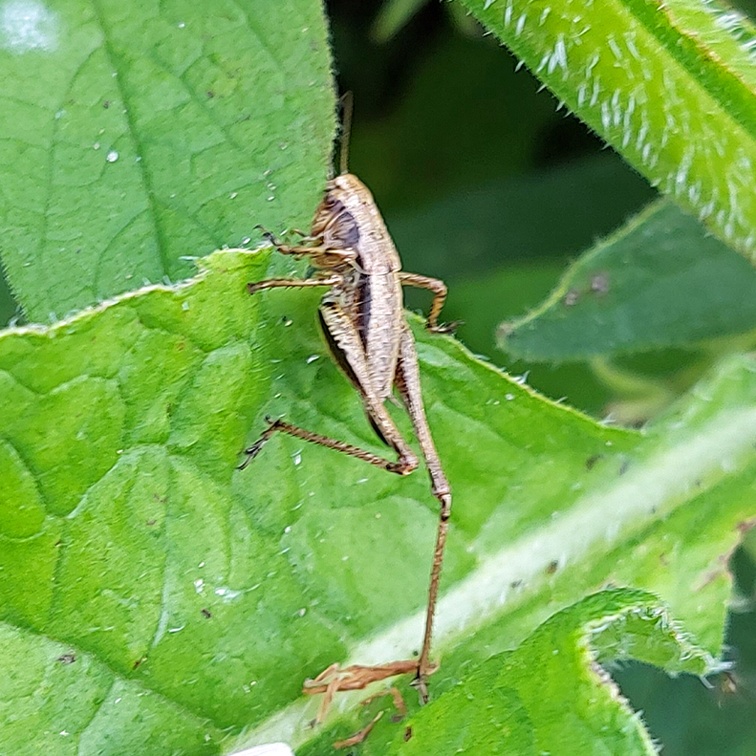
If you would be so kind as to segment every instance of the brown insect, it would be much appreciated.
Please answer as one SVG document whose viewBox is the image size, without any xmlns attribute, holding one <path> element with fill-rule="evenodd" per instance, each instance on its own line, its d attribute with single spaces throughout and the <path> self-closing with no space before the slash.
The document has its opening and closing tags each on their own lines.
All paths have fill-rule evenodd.
<svg viewBox="0 0 756 756">
<path fill-rule="evenodd" d="M 427 423 L 421 393 L 419 368 L 414 339 L 403 312 L 403 285 L 428 289 L 434 294 L 426 328 L 437 333 L 449 332 L 455 325 L 439 325 L 438 318 L 447 294 L 446 285 L 440 280 L 402 271 L 399 255 L 370 192 L 356 176 L 343 172 L 326 184 L 325 194 L 316 211 L 309 234 L 296 245 L 283 244 L 266 231 L 266 235 L 279 253 L 307 258 L 315 273 L 308 279 L 271 279 L 247 284 L 250 295 L 270 288 L 295 287 L 323 287 L 327 289 L 319 308 L 320 324 L 334 359 L 357 390 L 369 420 L 378 437 L 396 453 L 395 461 L 284 421 L 268 419 L 269 426 L 246 452 L 245 467 L 275 433 L 280 432 L 342 452 L 399 475 L 407 475 L 418 467 L 418 459 L 388 413 L 385 404 L 396 389 L 410 417 L 430 477 L 432 493 L 440 502 L 440 514 L 432 563 L 422 647 L 418 658 L 371 667 L 355 666 L 340 670 L 335 665 L 304 685 L 304 693 L 326 693 L 326 704 L 336 691 L 362 689 L 369 683 L 412 671 L 423 700 L 427 700 L 427 678 L 436 668 L 430 660 L 432 629 L 451 507 L 451 493 Z"/>
</svg>

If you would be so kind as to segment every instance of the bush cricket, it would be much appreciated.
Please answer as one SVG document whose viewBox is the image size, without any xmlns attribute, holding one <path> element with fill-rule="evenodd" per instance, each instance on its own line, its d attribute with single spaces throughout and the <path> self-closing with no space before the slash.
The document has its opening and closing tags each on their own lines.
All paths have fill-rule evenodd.
<svg viewBox="0 0 756 756">
<path fill-rule="evenodd" d="M 438 318 L 448 291 L 441 280 L 402 271 L 399 256 L 369 189 L 357 178 L 343 170 L 341 174 L 328 181 L 324 195 L 316 211 L 309 234 L 296 245 L 285 245 L 266 231 L 266 235 L 279 253 L 306 258 L 315 272 L 307 279 L 275 278 L 247 284 L 250 295 L 274 287 L 323 287 L 327 289 L 319 306 L 319 322 L 333 357 L 359 394 L 370 423 L 380 439 L 397 454 L 395 462 L 358 447 L 285 422 L 267 418 L 268 427 L 254 444 L 245 450 L 244 468 L 277 431 L 333 449 L 397 474 L 406 475 L 416 469 L 419 460 L 398 429 L 385 406 L 395 387 L 411 420 L 430 478 L 432 494 L 440 501 L 440 513 L 431 570 L 422 647 L 418 658 L 371 667 L 355 665 L 341 670 L 335 664 L 313 680 L 305 681 L 304 693 L 324 693 L 320 719 L 336 691 L 362 689 L 369 683 L 414 671 L 414 681 L 423 701 L 427 701 L 427 678 L 436 668 L 430 660 L 432 629 L 451 507 L 451 494 L 427 422 L 421 394 L 419 368 L 414 339 L 404 316 L 402 286 L 429 289 L 434 295 L 426 325 L 431 332 L 449 332 L 455 325 L 439 325 Z"/>
</svg>

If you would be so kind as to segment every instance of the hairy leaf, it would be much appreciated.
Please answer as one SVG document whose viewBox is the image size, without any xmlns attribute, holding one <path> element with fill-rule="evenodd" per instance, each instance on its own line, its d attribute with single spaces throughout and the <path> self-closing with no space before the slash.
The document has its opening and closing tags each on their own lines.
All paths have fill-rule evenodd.
<svg viewBox="0 0 756 756">
<path fill-rule="evenodd" d="M 654 4 L 641 0 L 539 0 L 464 0 L 464 4 L 528 66 L 561 100 L 662 191 L 700 218 L 712 231 L 751 260 L 756 260 L 756 196 L 751 188 L 756 155 L 756 78 L 753 58 L 754 26 L 741 14 L 710 0 L 672 0 Z"/>
<path fill-rule="evenodd" d="M 658 753 L 638 716 L 632 711 L 602 666 L 608 662 L 642 657 L 666 669 L 701 674 L 711 668 L 711 659 L 690 643 L 652 594 L 617 588 L 597 593 L 548 619 L 515 650 L 493 656 L 481 664 L 467 669 L 463 680 L 407 721 L 403 732 L 399 727 L 392 744 L 398 754 L 452 753 L 453 749 L 477 751 L 492 754 L 562 752 L 568 743 L 571 752 L 590 753 L 654 754 Z M 365 754 L 381 753 L 375 740 L 369 741 Z M 400 742 L 410 736 L 406 745 Z"/>
<path fill-rule="evenodd" d="M 177 287 L 152 286 L 49 327 L 6 330 L 0 339 L 3 495 L 0 525 L 1 696 L 14 715 L 2 718 L 2 741 L 12 747 L 59 744 L 82 753 L 165 752 L 160 733 L 169 728 L 175 749 L 218 752 L 235 733 L 244 743 L 307 739 L 316 701 L 298 701 L 301 682 L 339 659 L 371 663 L 406 657 L 417 649 L 436 517 L 435 503 L 422 472 L 402 479 L 293 439 L 274 438 L 246 471 L 234 471 L 246 438 L 257 438 L 267 413 L 360 445 L 376 446 L 355 394 L 329 361 L 315 328 L 316 293 L 271 292 L 249 297 L 244 282 L 266 277 L 269 255 L 232 251 L 215 253 L 197 278 Z M 752 360 L 733 360 L 646 436 L 600 426 L 571 410 L 548 402 L 475 359 L 450 338 L 424 336 L 417 330 L 429 419 L 455 492 L 455 511 L 437 628 L 442 667 L 433 680 L 434 696 L 449 688 L 468 665 L 521 641 L 549 614 L 610 581 L 657 591 L 708 652 L 718 654 L 730 581 L 722 559 L 739 539 L 739 528 L 753 512 L 754 370 Z"/>
<path fill-rule="evenodd" d="M 660 201 L 650 206 L 607 239 L 596 245 L 571 266 L 555 289 L 542 305 L 522 319 L 499 326 L 500 345 L 515 356 L 530 360 L 564 361 L 662 348 L 694 345 L 704 340 L 737 336 L 756 329 L 756 271 L 724 244 L 704 233 L 699 223 L 667 201 Z"/>
<path fill-rule="evenodd" d="M 277 229 L 287 222 L 306 224 L 322 188 L 334 120 L 330 65 L 322 7 L 309 0 L 285 0 L 273 4 L 217 2 L 210 6 L 179 0 L 162 3 L 74 2 L 45 4 L 32 0 L 11 0 L 3 5 L 0 27 L 0 71 L 4 83 L 0 97 L 0 162 L 2 242 L 0 251 L 12 288 L 30 320 L 43 321 L 150 282 L 189 276 L 193 268 L 185 256 L 206 254 L 224 245 L 243 243 L 258 223 Z"/>
</svg>

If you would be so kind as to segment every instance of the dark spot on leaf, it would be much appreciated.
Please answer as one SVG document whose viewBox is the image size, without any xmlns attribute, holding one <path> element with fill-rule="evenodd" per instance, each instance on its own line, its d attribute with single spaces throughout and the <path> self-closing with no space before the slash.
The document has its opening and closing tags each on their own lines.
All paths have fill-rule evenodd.
<svg viewBox="0 0 756 756">
<path fill-rule="evenodd" d="M 69 652 L 63 654 L 57 658 L 57 661 L 63 664 L 73 664 L 76 660 L 76 656 L 74 652 Z"/>
<path fill-rule="evenodd" d="M 409 741 L 412 737 L 412 728 L 413 727 L 409 726 L 405 728 L 404 736 L 404 740 L 405 742 Z"/>
<path fill-rule="evenodd" d="M 132 666 L 132 669 L 135 670 L 145 661 L 146 661 L 147 656 L 142 656 L 135 661 Z"/>
<path fill-rule="evenodd" d="M 208 619 L 212 617 L 212 613 L 206 608 L 201 608 L 201 612 L 204 617 Z"/>
<path fill-rule="evenodd" d="M 209 89 L 206 93 L 207 97 L 210 99 L 214 98 L 215 94 L 214 91 L 210 90 Z"/>
<path fill-rule="evenodd" d="M 108 109 L 110 107 L 110 103 L 111 104 L 109 100 L 105 100 L 103 103 L 103 107 L 104 109 Z"/>
<path fill-rule="evenodd" d="M 559 565 L 557 560 L 552 560 L 549 564 L 546 569 L 546 573 L 550 575 L 554 574 L 557 570 Z"/>
<path fill-rule="evenodd" d="M 585 463 L 586 469 L 590 471 L 603 456 L 600 454 L 596 454 L 591 456 L 587 459 Z"/>
</svg>

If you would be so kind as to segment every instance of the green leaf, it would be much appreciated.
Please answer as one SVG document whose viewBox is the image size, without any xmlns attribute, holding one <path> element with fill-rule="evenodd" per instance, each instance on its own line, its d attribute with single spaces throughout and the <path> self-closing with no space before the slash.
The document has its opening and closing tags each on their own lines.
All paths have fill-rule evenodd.
<svg viewBox="0 0 756 756">
<path fill-rule="evenodd" d="M 384 662 L 416 651 L 437 513 L 424 475 L 399 478 L 290 438 L 274 438 L 246 471 L 234 470 L 245 441 L 258 437 L 267 413 L 372 449 L 376 445 L 354 392 L 327 358 L 314 321 L 318 293 L 279 291 L 248 297 L 244 283 L 267 276 L 269 254 L 228 251 L 211 255 L 198 278 L 173 288 L 154 286 L 97 307 L 53 326 L 12 329 L 0 335 L 0 413 L 3 417 L 0 518 L 0 699 L 13 715 L 0 718 L 0 738 L 9 750 L 63 743 L 83 753 L 165 753 L 159 733 L 170 730 L 174 750 L 209 752 L 281 738 L 300 743 L 314 735 L 306 725 L 319 704 L 299 699 L 301 682 L 335 661 Z M 414 318 L 430 424 L 456 496 L 437 629 L 442 668 L 432 679 L 436 697 L 492 653 L 518 644 L 546 617 L 608 582 L 656 591 L 709 654 L 718 655 L 730 579 L 722 559 L 738 543 L 741 525 L 753 512 L 756 368 L 749 358 L 732 359 L 646 435 L 608 428 L 538 396 L 472 357 L 451 338 L 425 335 Z M 388 721 L 375 743 L 397 734 Z"/>
<path fill-rule="evenodd" d="M 0 217 L 3 226 L 2 257 L 12 287 L 29 319 L 42 321 L 146 283 L 191 276 L 192 266 L 185 256 L 206 254 L 226 244 L 241 244 L 258 223 L 277 230 L 285 222 L 306 224 L 322 188 L 334 126 L 333 96 L 325 26 L 321 5 L 310 0 L 288 0 L 268 4 L 217 2 L 210 6 L 179 0 L 158 4 L 73 1 L 48 5 L 16 1 L 5 3 L 0 34 L 0 72 L 4 84 L 0 98 L 0 181 L 4 189 Z"/>
<path fill-rule="evenodd" d="M 569 0 L 464 0 L 465 6 L 496 35 L 563 101 L 657 187 L 704 221 L 715 234 L 752 260 L 756 260 L 756 196 L 752 190 L 753 167 L 756 163 L 756 76 L 753 61 L 754 25 L 727 6 L 702 0 L 670 0 L 662 5 L 641 0 L 605 0 L 577 5 Z"/>
<path fill-rule="evenodd" d="M 611 236 L 584 254 L 570 267 L 549 297 L 526 317 L 499 326 L 500 346 L 519 358 L 537 361 L 575 361 L 597 356 L 639 352 L 662 348 L 695 345 L 705 340 L 738 336 L 756 329 L 756 270 L 719 240 L 705 234 L 699 223 L 667 201 L 660 201 L 651 205 Z"/>
<path fill-rule="evenodd" d="M 600 664 L 640 657 L 667 669 L 701 675 L 713 667 L 711 658 L 691 644 L 671 620 L 664 606 L 651 594 L 623 589 L 599 592 L 549 618 L 515 650 L 499 654 L 466 671 L 466 678 L 406 722 L 412 736 L 400 751 L 404 734 L 400 729 L 392 745 L 402 754 L 450 753 L 467 749 L 489 754 L 561 753 L 568 742 L 571 753 L 657 754 L 656 750 L 639 717 L 632 711 Z M 368 745 L 365 754 L 378 753 Z"/>
</svg>

